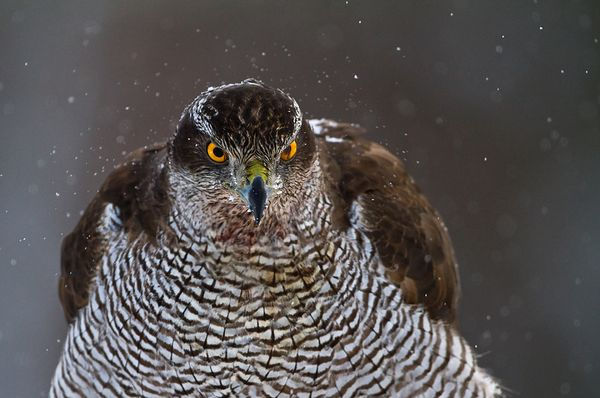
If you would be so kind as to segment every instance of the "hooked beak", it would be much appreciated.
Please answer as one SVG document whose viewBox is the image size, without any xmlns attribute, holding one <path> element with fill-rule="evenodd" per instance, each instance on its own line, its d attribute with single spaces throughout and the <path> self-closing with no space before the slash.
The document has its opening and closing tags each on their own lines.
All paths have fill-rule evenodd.
<svg viewBox="0 0 600 398">
<path fill-rule="evenodd" d="M 263 215 L 266 204 L 267 196 L 267 191 L 265 185 L 267 178 L 267 169 L 263 164 L 255 160 L 247 169 L 247 180 L 249 184 L 240 191 L 248 203 L 249 208 L 253 215 L 256 224 L 258 225 Z"/>
</svg>

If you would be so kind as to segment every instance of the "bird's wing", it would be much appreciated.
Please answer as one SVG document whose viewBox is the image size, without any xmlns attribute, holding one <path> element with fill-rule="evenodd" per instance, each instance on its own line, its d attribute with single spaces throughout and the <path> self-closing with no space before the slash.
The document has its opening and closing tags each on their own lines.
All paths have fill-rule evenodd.
<svg viewBox="0 0 600 398">
<path fill-rule="evenodd" d="M 363 131 L 358 126 L 323 120 L 309 122 L 325 150 L 324 167 L 340 197 L 337 204 L 346 218 L 346 222 L 363 231 L 372 243 L 381 261 L 388 279 L 401 286 L 406 303 L 424 304 L 433 318 L 454 322 L 459 289 L 457 265 L 447 230 L 442 220 L 407 173 L 401 161 L 382 146 L 360 137 Z"/>
<path fill-rule="evenodd" d="M 67 321 L 72 322 L 80 309 L 86 305 L 101 259 L 106 254 L 110 231 L 120 228 L 146 228 L 137 221 L 134 227 L 132 219 L 140 220 L 139 213 L 148 210 L 148 203 L 156 203 L 152 200 L 146 201 L 141 192 L 153 192 L 148 186 L 149 177 L 157 168 L 153 167 L 165 151 L 165 143 L 137 150 L 130 155 L 125 163 L 119 166 L 111 173 L 89 205 L 74 230 L 63 239 L 61 250 L 61 275 L 59 281 L 59 295 Z M 107 216 L 107 208 L 110 204 L 113 211 Z"/>
</svg>

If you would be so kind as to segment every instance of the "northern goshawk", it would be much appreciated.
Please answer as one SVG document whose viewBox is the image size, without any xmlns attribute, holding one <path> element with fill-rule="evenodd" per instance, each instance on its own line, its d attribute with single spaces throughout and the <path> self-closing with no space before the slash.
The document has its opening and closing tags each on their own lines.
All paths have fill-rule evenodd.
<svg viewBox="0 0 600 398">
<path fill-rule="evenodd" d="M 59 294 L 70 326 L 61 358 L 52 381 L 50 397 L 90 396 L 299 397 L 493 397 L 502 394 L 498 384 L 477 365 L 474 353 L 454 327 L 458 290 L 457 266 L 445 225 L 404 169 L 402 162 L 381 146 L 363 138 L 361 128 L 328 120 L 305 120 L 296 102 L 289 95 L 253 79 L 209 89 L 194 100 L 184 111 L 174 135 L 165 143 L 136 151 L 108 177 L 72 233 L 63 240 Z"/>
</svg>

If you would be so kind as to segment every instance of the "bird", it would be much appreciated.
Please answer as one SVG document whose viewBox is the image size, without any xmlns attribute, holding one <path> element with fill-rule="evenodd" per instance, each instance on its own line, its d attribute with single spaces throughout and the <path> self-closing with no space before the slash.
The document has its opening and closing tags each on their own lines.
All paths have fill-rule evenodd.
<svg viewBox="0 0 600 398">
<path fill-rule="evenodd" d="M 458 268 L 447 227 L 395 155 L 367 137 L 366 130 L 356 124 L 305 118 L 297 102 L 288 94 L 255 78 L 208 88 L 185 108 L 172 136 L 162 142 L 135 151 L 109 175 L 62 246 L 59 295 L 69 327 L 63 350 L 50 385 L 50 397 L 92 396 L 103 397 L 500 397 L 503 391 L 496 379 L 478 365 L 475 353 L 458 331 L 456 316 L 459 292 Z"/>
</svg>

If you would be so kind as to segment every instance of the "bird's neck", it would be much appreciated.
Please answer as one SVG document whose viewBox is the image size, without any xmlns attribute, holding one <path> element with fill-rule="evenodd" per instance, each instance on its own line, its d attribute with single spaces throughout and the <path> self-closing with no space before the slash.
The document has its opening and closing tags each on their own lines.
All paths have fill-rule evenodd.
<svg viewBox="0 0 600 398">
<path fill-rule="evenodd" d="M 323 290 L 323 284 L 334 270 L 332 264 L 328 259 L 334 253 L 339 237 L 331 228 L 331 203 L 324 188 L 320 185 L 323 181 L 319 178 L 313 186 L 306 189 L 305 205 L 295 213 L 287 214 L 284 220 L 267 217 L 257 226 L 252 223 L 244 224 L 232 217 L 227 224 L 221 225 L 221 229 L 209 230 L 194 226 L 191 221 L 182 221 L 181 218 L 171 217 L 170 224 L 172 231 L 171 247 L 176 244 L 186 261 L 180 261 L 180 272 L 194 279 L 200 278 L 206 283 L 211 280 L 218 286 L 230 286 L 232 290 L 239 289 L 255 299 L 260 296 L 265 300 L 288 300 L 292 297 L 314 294 Z M 230 232 L 230 237 L 224 236 Z"/>
<path fill-rule="evenodd" d="M 234 262 L 247 259 L 249 254 L 260 252 L 283 258 L 292 258 L 298 255 L 302 246 L 312 245 L 316 242 L 326 242 L 331 232 L 331 221 L 332 205 L 328 194 L 327 183 L 324 179 L 317 161 L 310 177 L 299 195 L 290 198 L 275 200 L 270 204 L 259 224 L 255 223 L 244 204 L 239 204 L 217 199 L 201 204 L 198 208 L 211 209 L 210 215 L 207 211 L 192 211 L 189 204 L 175 201 L 168 220 L 169 235 L 187 245 L 202 246 L 216 257 L 232 258 Z"/>
</svg>

